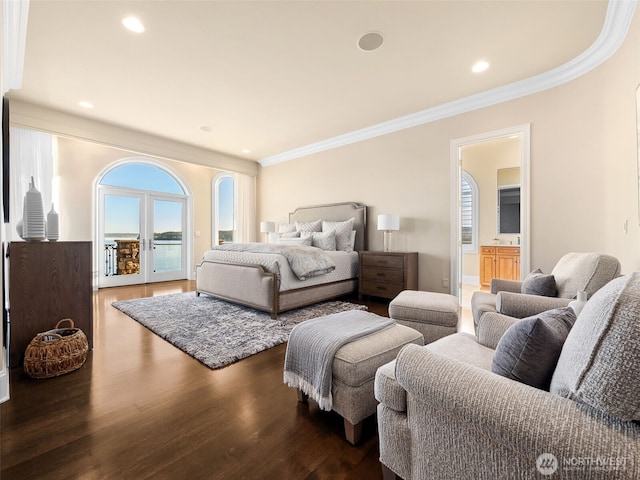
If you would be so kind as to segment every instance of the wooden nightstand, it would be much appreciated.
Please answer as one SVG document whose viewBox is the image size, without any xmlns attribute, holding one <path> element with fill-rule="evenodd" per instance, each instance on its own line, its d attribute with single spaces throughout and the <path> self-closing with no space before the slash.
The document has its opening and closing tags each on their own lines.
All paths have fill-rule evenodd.
<svg viewBox="0 0 640 480">
<path fill-rule="evenodd" d="M 418 290 L 418 252 L 384 252 L 360 251 L 359 296 L 368 295 L 392 299 L 403 290 Z"/>
</svg>

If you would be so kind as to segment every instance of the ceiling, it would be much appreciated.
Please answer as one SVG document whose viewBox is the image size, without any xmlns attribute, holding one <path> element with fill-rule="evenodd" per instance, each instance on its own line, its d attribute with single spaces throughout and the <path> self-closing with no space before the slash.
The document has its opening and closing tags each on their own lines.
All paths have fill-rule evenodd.
<svg viewBox="0 0 640 480">
<path fill-rule="evenodd" d="M 590 47 L 603 29 L 608 3 L 604 1 L 372 1 L 113 1 L 76 1 L 30 0 L 23 87 L 10 93 L 10 97 L 235 156 L 257 161 L 540 74 L 569 62 Z M 359 37 L 373 31 L 382 33 L 385 42 L 378 50 L 366 52 L 358 48 Z M 122 18 L 134 15 L 145 25 L 145 33 L 133 33 L 122 27 Z M 491 63 L 487 72 L 473 74 L 470 67 L 481 58 Z M 79 107 L 81 100 L 93 103 L 93 109 Z"/>
</svg>

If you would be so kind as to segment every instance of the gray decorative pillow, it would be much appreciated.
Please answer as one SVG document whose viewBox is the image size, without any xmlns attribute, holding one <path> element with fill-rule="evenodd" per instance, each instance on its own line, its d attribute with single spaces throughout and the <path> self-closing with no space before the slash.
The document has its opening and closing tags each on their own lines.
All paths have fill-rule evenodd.
<svg viewBox="0 0 640 480">
<path fill-rule="evenodd" d="M 558 292 L 554 275 L 549 274 L 545 274 L 539 269 L 538 269 L 531 272 L 525 279 L 521 287 L 521 293 L 541 296 L 556 297 Z"/>
<path fill-rule="evenodd" d="M 312 246 L 312 239 L 309 237 L 305 238 L 297 237 L 280 237 L 277 243 L 287 245 L 293 245 Z"/>
<path fill-rule="evenodd" d="M 311 238 L 312 242 L 311 245 L 320 249 L 330 251 L 336 251 L 336 236 L 334 231 L 329 232 L 301 232 L 301 238 Z"/>
<path fill-rule="evenodd" d="M 322 232 L 322 220 L 321 219 L 311 222 L 295 222 L 295 227 L 297 231 L 302 232 Z"/>
<path fill-rule="evenodd" d="M 354 250 L 351 244 L 351 233 L 353 230 L 353 226 L 354 218 L 349 219 L 349 220 L 341 222 L 334 222 L 322 221 L 322 231 L 324 232 L 335 231 L 336 239 L 336 250 L 349 252 Z"/>
<path fill-rule="evenodd" d="M 576 319 L 575 313 L 571 307 L 565 307 L 548 311 L 516 321 L 504 334 L 499 341 L 493 359 L 492 372 L 540 389 L 548 389 L 552 376 L 565 341 Z"/>
<path fill-rule="evenodd" d="M 640 421 L 640 415 L 640 331 L 640 271 L 629 275 L 616 278 L 594 293 L 586 304 L 567 339 L 551 383 L 550 391 L 561 396 L 585 403 L 625 421 Z"/>
</svg>

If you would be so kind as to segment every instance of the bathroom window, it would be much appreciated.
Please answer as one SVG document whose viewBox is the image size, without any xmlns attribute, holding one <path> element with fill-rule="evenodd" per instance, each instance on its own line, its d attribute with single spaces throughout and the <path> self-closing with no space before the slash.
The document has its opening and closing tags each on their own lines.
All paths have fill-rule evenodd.
<svg viewBox="0 0 640 480">
<path fill-rule="evenodd" d="M 463 169 L 462 173 L 461 190 L 461 233 L 462 249 L 463 253 L 478 253 L 478 188 L 477 184 L 471 175 Z"/>
</svg>

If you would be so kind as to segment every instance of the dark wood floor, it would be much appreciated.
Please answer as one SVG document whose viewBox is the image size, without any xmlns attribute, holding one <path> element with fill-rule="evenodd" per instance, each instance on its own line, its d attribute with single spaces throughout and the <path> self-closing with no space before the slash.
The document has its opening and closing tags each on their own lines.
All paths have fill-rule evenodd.
<svg viewBox="0 0 640 480">
<path fill-rule="evenodd" d="M 284 385 L 282 379 L 285 345 L 281 345 L 219 370 L 211 370 L 156 336 L 111 306 L 112 301 L 193 290 L 193 282 L 184 281 L 142 286 L 102 289 L 94 297 L 95 345 L 85 365 L 77 371 L 54 379 L 32 380 L 18 368 L 11 372 L 11 399 L 2 405 L 0 421 L 1 449 L 1 480 L 58 479 L 357 479 L 381 479 L 375 420 L 366 422 L 361 444 L 355 447 L 345 441 L 342 419 L 332 412 L 320 411 L 313 401 L 308 405 L 299 404 L 294 390 Z M 367 302 L 371 311 L 385 315 L 387 304 Z"/>
</svg>

